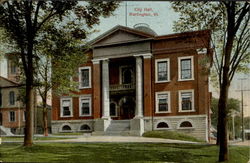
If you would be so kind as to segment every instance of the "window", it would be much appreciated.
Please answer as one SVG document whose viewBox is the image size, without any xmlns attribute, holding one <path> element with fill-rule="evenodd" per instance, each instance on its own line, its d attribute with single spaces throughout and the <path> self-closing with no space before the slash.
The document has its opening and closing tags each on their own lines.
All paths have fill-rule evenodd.
<svg viewBox="0 0 250 163">
<path fill-rule="evenodd" d="M 92 129 L 86 124 L 85 124 L 81 126 L 80 129 L 80 130 L 85 131 L 90 131 Z"/>
<path fill-rule="evenodd" d="M 116 109 L 116 104 L 113 102 L 111 102 L 110 105 L 110 116 L 113 117 L 117 116 Z"/>
<path fill-rule="evenodd" d="M 193 127 L 191 123 L 189 121 L 185 121 L 180 124 L 180 128 L 184 128 L 189 127 L 189 128 Z"/>
<path fill-rule="evenodd" d="M 61 117 L 71 117 L 72 115 L 72 99 L 70 98 L 62 98 L 61 101 Z"/>
<path fill-rule="evenodd" d="M 159 124 L 158 122 L 157 128 L 169 128 L 168 124 L 164 122 L 160 122 Z"/>
<path fill-rule="evenodd" d="M 12 74 L 16 74 L 17 70 L 17 67 L 14 62 L 11 61 L 10 64 L 10 73 Z"/>
<path fill-rule="evenodd" d="M 9 114 L 9 121 L 11 122 L 15 122 L 15 111 L 10 111 Z"/>
<path fill-rule="evenodd" d="M 180 91 L 179 94 L 179 111 L 182 112 L 194 111 L 194 94 L 193 90 L 187 90 L 183 91 Z"/>
<path fill-rule="evenodd" d="M 168 92 L 157 92 L 156 95 L 156 113 L 166 113 L 170 112 L 170 93 Z"/>
<path fill-rule="evenodd" d="M 193 80 L 193 56 L 189 56 L 187 57 L 182 57 L 178 58 L 179 68 L 179 79 L 180 81 L 187 80 Z"/>
<path fill-rule="evenodd" d="M 130 84 L 134 83 L 134 71 L 133 67 L 129 66 L 125 66 L 127 65 L 123 66 L 120 66 L 119 69 L 119 76 L 120 84 Z"/>
<path fill-rule="evenodd" d="M 11 105 L 15 105 L 15 95 L 14 91 L 10 91 L 12 92 L 9 92 L 9 104 Z"/>
<path fill-rule="evenodd" d="M 79 87 L 80 89 L 87 88 L 91 88 L 91 67 L 82 67 L 80 68 L 79 69 Z"/>
<path fill-rule="evenodd" d="M 166 82 L 170 80 L 170 75 L 169 71 L 170 73 L 169 66 L 169 59 L 156 59 L 155 64 L 155 71 L 156 77 L 155 75 L 156 81 L 157 82 Z"/>
<path fill-rule="evenodd" d="M 80 116 L 91 116 L 91 97 L 83 97 L 79 98 L 79 103 L 80 101 L 79 106 L 80 106 L 79 110 Z"/>
<path fill-rule="evenodd" d="M 66 132 L 71 131 L 71 127 L 67 125 L 66 125 L 62 127 L 62 131 Z"/>
</svg>

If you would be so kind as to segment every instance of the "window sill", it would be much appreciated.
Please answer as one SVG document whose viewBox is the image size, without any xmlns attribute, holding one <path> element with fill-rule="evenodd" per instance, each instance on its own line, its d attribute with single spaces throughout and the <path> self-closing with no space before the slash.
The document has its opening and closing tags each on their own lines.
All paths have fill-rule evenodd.
<svg viewBox="0 0 250 163">
<path fill-rule="evenodd" d="M 178 81 L 191 81 L 195 79 L 193 78 L 189 78 L 191 79 L 178 79 Z"/>
<path fill-rule="evenodd" d="M 158 114 L 171 113 L 171 111 L 163 111 L 165 112 L 161 111 L 161 112 L 158 111 L 154 113 Z"/>
<path fill-rule="evenodd" d="M 155 128 L 155 130 L 171 130 L 171 128 Z"/>
<path fill-rule="evenodd" d="M 60 116 L 61 118 L 65 118 L 74 117 L 72 115 L 68 116 Z"/>
<path fill-rule="evenodd" d="M 92 87 L 90 86 L 88 87 L 79 87 L 79 89 L 90 89 Z"/>
<path fill-rule="evenodd" d="M 79 115 L 79 117 L 91 117 L 93 115 Z"/>
<path fill-rule="evenodd" d="M 155 81 L 156 85 L 158 83 L 163 83 L 172 82 L 169 80 L 165 80 L 163 81 Z"/>
<path fill-rule="evenodd" d="M 192 129 L 196 129 L 193 127 L 179 127 L 178 129 L 183 130 L 187 129 L 186 130 Z"/>
<path fill-rule="evenodd" d="M 177 112 L 195 112 L 197 110 L 180 110 Z"/>
</svg>

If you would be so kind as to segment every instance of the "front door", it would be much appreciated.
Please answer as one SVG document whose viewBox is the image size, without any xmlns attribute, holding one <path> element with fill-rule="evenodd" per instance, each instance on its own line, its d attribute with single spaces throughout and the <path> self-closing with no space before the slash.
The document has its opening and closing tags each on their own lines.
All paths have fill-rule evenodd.
<svg viewBox="0 0 250 163">
<path fill-rule="evenodd" d="M 121 118 L 122 119 L 130 119 L 134 118 L 135 114 L 135 104 L 133 99 L 128 97 L 125 97 L 124 96 L 123 101 L 120 108 L 121 108 L 121 114 L 120 112 Z"/>
</svg>

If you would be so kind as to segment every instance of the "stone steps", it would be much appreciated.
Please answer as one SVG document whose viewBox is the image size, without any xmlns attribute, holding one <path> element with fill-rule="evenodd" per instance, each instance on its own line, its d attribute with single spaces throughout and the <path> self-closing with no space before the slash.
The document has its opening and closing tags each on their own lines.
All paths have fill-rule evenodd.
<svg viewBox="0 0 250 163">
<path fill-rule="evenodd" d="M 110 124 L 105 133 L 105 135 L 119 135 L 126 136 L 126 135 L 128 136 L 130 132 L 130 120 L 112 120 Z"/>
<path fill-rule="evenodd" d="M 5 128 L 4 126 L 0 126 L 0 134 L 3 135 L 12 136 L 15 135 L 11 132 L 10 128 Z"/>
</svg>

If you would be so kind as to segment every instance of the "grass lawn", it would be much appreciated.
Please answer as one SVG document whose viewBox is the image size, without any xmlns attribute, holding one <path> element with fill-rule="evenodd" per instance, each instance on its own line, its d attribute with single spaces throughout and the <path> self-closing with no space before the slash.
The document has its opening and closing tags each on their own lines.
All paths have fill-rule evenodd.
<svg viewBox="0 0 250 163">
<path fill-rule="evenodd" d="M 144 133 L 143 136 L 144 137 L 161 138 L 167 139 L 182 140 L 186 141 L 201 142 L 205 142 L 194 137 L 190 136 L 180 133 L 172 131 L 158 130 L 160 131 L 149 131 Z"/>
<path fill-rule="evenodd" d="M 78 163 L 87 162 L 95 162 L 99 163 L 112 162 L 170 162 L 211 163 L 215 163 L 217 159 L 218 155 L 218 147 L 209 145 L 183 144 L 167 144 L 139 143 L 88 143 L 90 144 L 82 143 L 37 143 L 32 147 L 29 148 L 21 146 L 21 144 L 13 143 L 5 143 L 1 145 L 0 152 L 0 159 L 4 162 L 61 162 L 59 163 L 68 162 L 74 162 Z M 249 148 L 243 147 L 232 146 L 230 149 L 230 157 L 231 161 L 228 163 L 246 163 L 249 159 Z"/>
<path fill-rule="evenodd" d="M 6 137 L 1 137 L 2 139 L 2 141 L 23 141 L 24 137 L 16 136 L 6 136 L 8 137 L 4 136 Z M 34 137 L 34 140 L 51 140 L 66 139 L 71 139 L 66 137 L 64 137 L 66 138 L 62 137 Z"/>
</svg>

